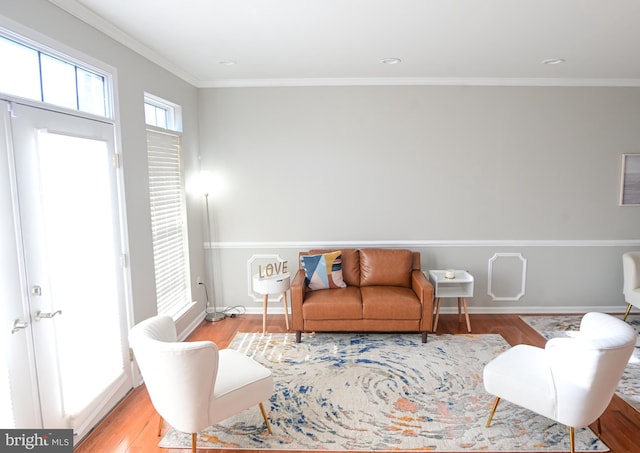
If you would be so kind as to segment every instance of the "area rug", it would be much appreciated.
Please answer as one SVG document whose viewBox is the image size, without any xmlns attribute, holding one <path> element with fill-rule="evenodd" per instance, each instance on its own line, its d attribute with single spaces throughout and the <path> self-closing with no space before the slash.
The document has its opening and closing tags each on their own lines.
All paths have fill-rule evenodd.
<svg viewBox="0 0 640 453">
<path fill-rule="evenodd" d="M 500 335 L 430 335 L 427 344 L 421 343 L 419 335 L 385 334 L 306 334 L 298 345 L 293 334 L 266 334 L 238 333 L 229 347 L 247 354 L 271 369 L 275 379 L 275 392 L 266 405 L 274 434 L 268 434 L 257 406 L 199 433 L 197 447 L 211 449 L 362 451 L 412 451 L 419 450 L 453 452 L 472 451 L 496 452 L 507 451 L 569 451 L 568 428 L 504 401 L 500 406 L 489 429 L 485 425 L 494 398 L 483 389 L 482 372 L 485 364 L 510 346 Z M 576 435 L 577 451 L 608 451 L 607 447 L 588 429 L 579 429 Z M 189 448 L 191 435 L 170 430 L 160 443 L 163 448 Z"/>
<path fill-rule="evenodd" d="M 640 315 L 629 315 L 627 321 L 636 331 L 639 335 L 637 339 L 636 347 L 621 379 L 617 389 L 617 394 L 637 411 L 640 411 Z M 571 336 L 578 332 L 582 315 L 552 316 L 542 316 L 524 315 L 520 317 L 523 320 L 547 339 L 563 336 Z M 621 314 L 618 318 L 623 319 Z"/>
</svg>

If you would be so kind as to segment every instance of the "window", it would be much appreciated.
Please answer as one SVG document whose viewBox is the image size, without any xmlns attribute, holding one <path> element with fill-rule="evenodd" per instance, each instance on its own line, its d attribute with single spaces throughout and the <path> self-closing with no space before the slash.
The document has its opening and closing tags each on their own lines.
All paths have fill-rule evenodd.
<svg viewBox="0 0 640 453">
<path fill-rule="evenodd" d="M 155 126 L 147 128 L 147 141 L 150 199 L 158 314 L 164 314 L 176 317 L 191 305 L 189 262 L 185 201 L 181 157 L 181 137 L 179 133 L 165 127 L 161 130 L 157 128 L 159 118 L 162 125 L 176 127 L 175 118 L 180 116 L 172 104 L 158 105 L 158 100 L 154 98 L 151 104 L 145 96 L 145 107 L 146 123 Z M 159 109 L 166 114 L 158 114 Z"/>
<path fill-rule="evenodd" d="M 46 103 L 103 117 L 111 118 L 108 87 L 108 78 L 91 69 L 80 66 L 63 58 L 55 56 L 14 40 L 0 36 L 0 60 L 12 63 L 3 66 L 0 76 L 0 92 L 27 99 Z"/>
<path fill-rule="evenodd" d="M 179 132 L 182 131 L 181 116 L 181 108 L 180 106 L 147 93 L 145 93 L 145 120 L 148 125 Z"/>
</svg>

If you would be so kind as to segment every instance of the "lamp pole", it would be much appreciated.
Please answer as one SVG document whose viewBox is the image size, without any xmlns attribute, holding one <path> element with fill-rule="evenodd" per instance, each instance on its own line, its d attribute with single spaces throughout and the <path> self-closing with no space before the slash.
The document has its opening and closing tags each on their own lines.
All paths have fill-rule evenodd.
<svg viewBox="0 0 640 453">
<path fill-rule="evenodd" d="M 210 217 L 209 200 L 208 202 L 209 195 L 208 190 L 205 194 L 205 198 L 207 221 L 207 226 L 208 240 L 210 252 L 210 267 L 211 271 L 210 273 L 212 288 L 213 308 L 213 312 L 208 312 L 209 304 L 209 296 L 207 290 L 207 312 L 205 318 L 206 321 L 214 322 L 222 320 L 227 316 L 223 313 L 219 313 L 217 309 L 215 292 L 215 288 L 213 282 L 214 277 L 213 272 L 213 259 L 211 227 Z"/>
</svg>

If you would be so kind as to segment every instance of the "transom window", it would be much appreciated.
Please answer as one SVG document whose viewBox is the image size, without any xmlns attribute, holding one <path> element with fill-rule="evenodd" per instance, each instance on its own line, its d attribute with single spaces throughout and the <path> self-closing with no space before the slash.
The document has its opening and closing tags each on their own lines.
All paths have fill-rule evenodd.
<svg viewBox="0 0 640 453">
<path fill-rule="evenodd" d="M 145 113 L 145 121 L 147 125 L 153 126 L 159 128 L 178 132 L 182 131 L 181 116 L 181 107 L 178 105 L 148 93 L 145 93 L 144 103 Z"/>
<path fill-rule="evenodd" d="M 0 73 L 0 92 L 27 99 L 42 102 L 107 118 L 112 117 L 109 99 L 108 78 L 94 70 L 87 68 L 4 36 L 0 36 L 0 61 L 11 63 L 4 64 Z"/>
</svg>

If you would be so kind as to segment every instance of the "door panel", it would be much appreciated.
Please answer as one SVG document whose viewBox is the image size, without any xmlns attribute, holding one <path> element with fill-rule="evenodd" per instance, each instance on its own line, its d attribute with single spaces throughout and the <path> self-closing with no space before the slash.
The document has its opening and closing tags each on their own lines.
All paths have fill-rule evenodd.
<svg viewBox="0 0 640 453">
<path fill-rule="evenodd" d="M 41 427 L 40 407 L 35 373 L 30 318 L 26 296 L 23 292 L 24 270 L 24 263 L 21 246 L 22 240 L 18 221 L 16 200 L 15 173 L 13 163 L 13 149 L 11 145 L 10 118 L 7 102 L 0 100 L 0 283 L 0 324 L 2 328 L 0 335 L 0 371 L 1 399 L 4 404 L 0 405 L 0 427 Z"/>
</svg>

